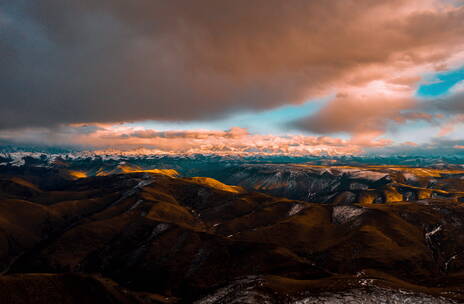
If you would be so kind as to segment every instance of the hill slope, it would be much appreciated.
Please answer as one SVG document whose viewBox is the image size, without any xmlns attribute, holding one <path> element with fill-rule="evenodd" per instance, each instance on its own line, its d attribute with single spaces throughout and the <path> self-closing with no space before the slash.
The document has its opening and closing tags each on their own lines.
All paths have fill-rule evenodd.
<svg viewBox="0 0 464 304">
<path fill-rule="evenodd" d="M 0 221 L 0 265 L 4 274 L 0 279 L 16 287 L 19 294 L 34 277 L 28 273 L 37 273 L 37 286 L 55 286 L 34 289 L 31 294 L 43 298 L 69 293 L 61 273 L 75 273 L 77 280 L 107 280 L 98 291 L 111 301 L 153 302 L 244 303 L 292 303 L 299 300 L 309 302 L 329 296 L 343 297 L 372 292 L 378 299 L 398 296 L 400 303 L 405 299 L 398 290 L 409 290 L 408 299 L 431 299 L 437 303 L 448 303 L 451 298 L 464 301 L 464 234 L 464 203 L 443 199 L 375 204 L 320 204 L 275 197 L 263 193 L 251 192 L 210 179 L 173 177 L 163 174 L 140 172 L 67 180 L 53 189 L 45 189 L 32 182 L 35 178 L 26 176 L 1 178 Z M 0 296 L 6 294 L 20 304 L 22 298 L 9 289 L 0 289 Z M 75 288 L 85 290 L 88 283 L 76 284 Z M 89 279 L 80 278 L 86 273 L 93 275 Z"/>
</svg>

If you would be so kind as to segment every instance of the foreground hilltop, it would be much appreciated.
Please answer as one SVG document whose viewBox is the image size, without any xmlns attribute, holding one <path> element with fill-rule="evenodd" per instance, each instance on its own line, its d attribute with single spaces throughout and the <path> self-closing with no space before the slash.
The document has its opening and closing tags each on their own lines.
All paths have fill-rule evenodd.
<svg viewBox="0 0 464 304">
<path fill-rule="evenodd" d="M 10 173 L 0 175 L 0 265 L 2 270 L 0 296 L 12 303 L 27 303 L 33 298 L 36 303 L 192 303 L 331 303 L 347 303 L 358 296 L 377 304 L 387 298 L 394 303 L 447 303 L 464 300 L 464 204 L 456 200 L 443 199 L 399 201 L 376 204 L 353 202 L 349 204 L 321 204 L 272 196 L 264 193 L 251 192 L 240 186 L 230 186 L 210 178 L 182 178 L 168 172 L 135 172 L 75 179 L 64 179 L 53 171 L 35 176 L 35 171 L 25 171 L 14 176 Z"/>
</svg>

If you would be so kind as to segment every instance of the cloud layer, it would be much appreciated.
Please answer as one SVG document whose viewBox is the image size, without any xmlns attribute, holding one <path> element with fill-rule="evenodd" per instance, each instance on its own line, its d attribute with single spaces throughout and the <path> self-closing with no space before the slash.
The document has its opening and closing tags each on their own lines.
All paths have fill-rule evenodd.
<svg viewBox="0 0 464 304">
<path fill-rule="evenodd" d="M 116 149 L 120 151 L 128 151 L 142 149 L 150 153 L 196 153 L 257 154 L 322 155 L 361 154 L 365 148 L 382 147 L 388 145 L 391 141 L 379 140 L 372 140 L 368 142 L 359 142 L 324 136 L 306 136 L 296 135 L 290 136 L 258 135 L 250 134 L 246 129 L 235 127 L 225 131 L 199 130 L 187 130 L 159 131 L 137 127 L 130 127 L 122 125 L 74 125 L 69 127 L 64 127 L 53 130 L 36 128 L 28 130 L 18 130 L 5 132 L 3 137 L 0 133 L 0 140 L 13 140 L 17 143 L 55 144 L 76 145 L 92 150 Z"/>
<path fill-rule="evenodd" d="M 75 1 L 46 0 L 38 1 L 0 1 L 0 128 L 49 127 L 74 123 L 135 121 L 148 119 L 167 120 L 184 120 L 217 118 L 239 110 L 258 110 L 299 103 L 312 98 L 338 93 L 336 98 L 320 111 L 297 123 L 300 128 L 321 134 L 346 132 L 359 136 L 384 133 L 390 123 L 400 123 L 412 119 L 431 119 L 432 113 L 412 117 L 403 111 L 416 112 L 417 102 L 412 98 L 422 72 L 451 68 L 464 58 L 464 8 L 436 0 L 343 1 L 335 0 L 294 1 L 266 0 L 247 1 L 243 0 L 225 1 L 207 0 L 189 1 L 127 0 Z M 444 111 L 463 107 L 459 100 L 439 106 Z M 149 134 L 129 135 L 142 139 Z"/>
</svg>

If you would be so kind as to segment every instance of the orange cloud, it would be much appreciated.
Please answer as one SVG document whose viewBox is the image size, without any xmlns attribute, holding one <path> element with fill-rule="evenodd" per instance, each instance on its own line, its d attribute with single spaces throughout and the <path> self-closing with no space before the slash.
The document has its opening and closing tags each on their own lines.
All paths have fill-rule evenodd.
<svg viewBox="0 0 464 304">
<path fill-rule="evenodd" d="M 410 109 L 414 107 L 415 101 L 410 97 L 409 92 L 407 93 L 386 88 L 384 83 L 377 83 L 362 89 L 356 88 L 346 89 L 344 92 L 340 93 L 322 109 L 308 117 L 296 123 L 301 128 L 306 129 L 316 133 L 321 133 L 325 134 L 329 133 L 346 132 L 357 135 L 364 134 L 370 134 L 381 135 L 392 121 L 396 122 L 407 119 L 409 117 L 401 115 L 401 111 Z"/>
<path fill-rule="evenodd" d="M 129 127 L 122 125 L 116 125 L 98 128 L 91 125 L 64 127 L 57 129 L 29 129 L 13 130 L 0 134 L 0 139 L 42 144 L 58 144 L 72 145 L 93 150 L 105 150 L 109 148 L 125 151 L 131 151 L 135 149 L 143 149 L 148 153 L 154 154 L 159 153 L 190 153 L 261 154 L 318 155 L 326 154 L 331 155 L 358 154 L 364 152 L 365 148 L 387 146 L 392 142 L 387 140 L 368 138 L 357 138 L 349 140 L 326 136 L 314 136 L 292 135 L 283 136 L 250 134 L 246 129 L 235 127 L 225 131 L 215 130 L 188 130 L 160 131 L 138 127 Z M 84 132 L 81 128 L 85 128 Z"/>
<path fill-rule="evenodd" d="M 42 0 L 39 5 L 32 1 L 27 3 L 11 1 L 12 11 L 1 11 L 8 19 L 20 21 L 2 25 L 0 53 L 7 54 L 0 71 L 0 128 L 98 122 L 103 123 L 151 119 L 164 120 L 191 120 L 215 118 L 245 109 L 258 110 L 299 103 L 315 97 L 336 93 L 342 94 L 316 117 L 310 118 L 301 125 L 320 132 L 339 131 L 357 133 L 370 129 L 381 132 L 389 121 L 394 121 L 398 113 L 413 106 L 410 98 L 420 75 L 424 72 L 453 67 L 464 59 L 464 9 L 439 0 L 399 0 L 377 1 L 302 0 L 286 1 L 279 0 L 229 1 L 206 0 L 190 1 L 115 0 L 62 2 L 53 0 Z M 349 117 L 359 115 L 359 119 Z"/>
<path fill-rule="evenodd" d="M 304 155 L 311 154 L 317 155 L 324 154 L 336 155 L 341 154 L 358 154 L 363 152 L 365 147 L 378 147 L 391 145 L 391 140 L 374 140 L 370 138 L 348 140 L 326 136 L 305 136 L 301 135 L 283 136 L 249 134 L 246 129 L 235 127 L 225 131 L 207 130 L 194 130 L 160 131 L 138 128 L 116 126 L 111 128 L 101 129 L 91 134 L 79 134 L 72 139 L 74 143 L 102 148 L 113 147 L 117 149 L 133 149 L 137 147 L 141 147 L 157 151 L 176 153 L 253 153 Z"/>
</svg>

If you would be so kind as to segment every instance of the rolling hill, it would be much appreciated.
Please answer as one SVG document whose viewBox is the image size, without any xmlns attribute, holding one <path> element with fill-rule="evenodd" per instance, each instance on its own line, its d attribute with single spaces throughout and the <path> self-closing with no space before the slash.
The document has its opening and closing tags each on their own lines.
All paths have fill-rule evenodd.
<svg viewBox="0 0 464 304">
<path fill-rule="evenodd" d="M 352 201 L 317 203 L 280 197 L 235 186 L 230 186 L 210 178 L 187 178 L 161 172 L 132 172 L 71 179 L 58 175 L 62 171 L 50 170 L 41 180 L 34 171 L 25 171 L 12 177 L 11 173 L 0 175 L 0 263 L 2 274 L 0 296 L 9 298 L 11 303 L 27 303 L 27 294 L 45 303 L 57 298 L 64 303 L 76 303 L 85 298 L 72 296 L 93 287 L 95 291 L 94 303 L 275 303 L 318 303 L 337 298 L 339 303 L 348 303 L 350 298 L 365 294 L 374 304 L 388 297 L 395 303 L 410 301 L 429 303 L 450 303 L 464 300 L 464 211 L 464 205 L 459 199 L 443 197 L 404 200 L 404 194 L 397 199 L 375 204 L 369 201 Z M 402 191 L 398 181 L 376 177 L 365 191 Z M 62 180 L 53 187 L 43 179 Z M 418 184 L 407 189 L 421 189 L 425 185 Z"/>
</svg>

